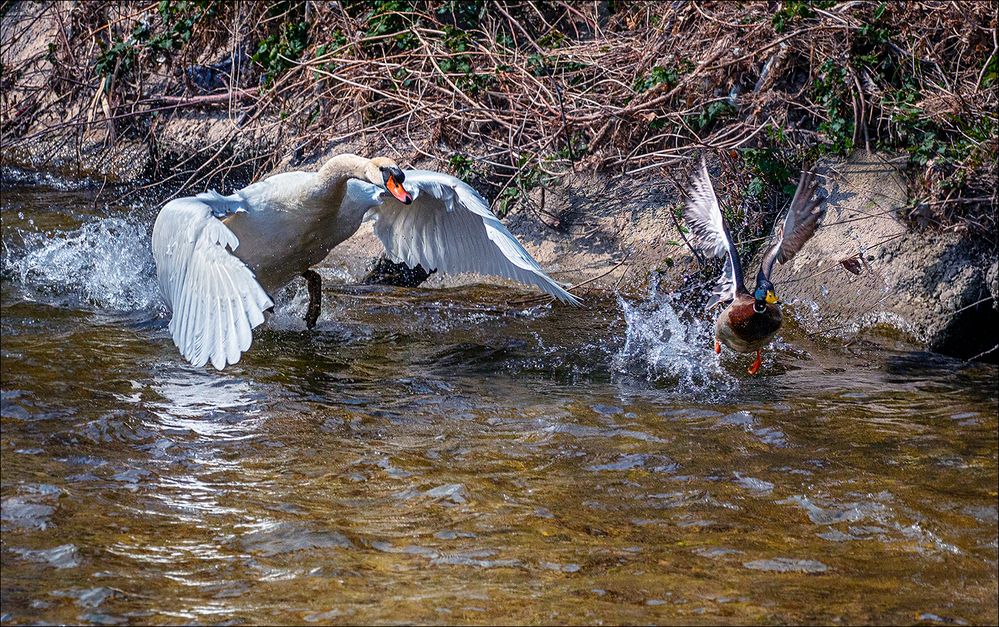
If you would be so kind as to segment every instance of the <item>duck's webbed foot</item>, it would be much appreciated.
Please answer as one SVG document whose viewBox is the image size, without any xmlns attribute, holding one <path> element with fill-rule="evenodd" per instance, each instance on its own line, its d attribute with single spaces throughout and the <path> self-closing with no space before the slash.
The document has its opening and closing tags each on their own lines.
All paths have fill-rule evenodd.
<svg viewBox="0 0 999 627">
<path fill-rule="evenodd" d="M 761 350 L 757 350 L 757 355 L 755 360 L 748 370 L 747 372 L 751 375 L 755 375 L 759 372 L 762 363 Z"/>
<path fill-rule="evenodd" d="M 302 274 L 307 283 L 309 296 L 309 305 L 304 319 L 309 330 L 315 327 L 320 314 L 322 301 L 322 281 L 321 277 L 316 271 L 309 269 Z"/>
<path fill-rule="evenodd" d="M 720 341 L 716 339 L 714 343 L 714 350 L 716 354 L 720 354 L 721 352 L 721 345 Z"/>
</svg>

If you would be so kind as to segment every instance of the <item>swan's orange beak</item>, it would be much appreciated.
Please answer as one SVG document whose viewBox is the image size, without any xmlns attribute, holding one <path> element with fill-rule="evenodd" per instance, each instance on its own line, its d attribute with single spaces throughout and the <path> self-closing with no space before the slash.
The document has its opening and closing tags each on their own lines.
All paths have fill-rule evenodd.
<svg viewBox="0 0 999 627">
<path fill-rule="evenodd" d="M 396 181 L 394 176 L 389 176 L 386 185 L 387 190 L 399 201 L 407 205 L 412 203 L 412 197 L 404 188 L 401 184 Z"/>
</svg>

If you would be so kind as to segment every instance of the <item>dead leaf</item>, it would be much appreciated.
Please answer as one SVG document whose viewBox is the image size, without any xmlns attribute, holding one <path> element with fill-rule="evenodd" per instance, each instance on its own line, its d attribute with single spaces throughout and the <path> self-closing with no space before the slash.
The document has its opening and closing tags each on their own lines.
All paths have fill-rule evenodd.
<svg viewBox="0 0 999 627">
<path fill-rule="evenodd" d="M 863 262 L 859 255 L 855 255 L 841 259 L 839 262 L 847 271 L 857 275 L 861 275 L 866 265 Z"/>
</svg>

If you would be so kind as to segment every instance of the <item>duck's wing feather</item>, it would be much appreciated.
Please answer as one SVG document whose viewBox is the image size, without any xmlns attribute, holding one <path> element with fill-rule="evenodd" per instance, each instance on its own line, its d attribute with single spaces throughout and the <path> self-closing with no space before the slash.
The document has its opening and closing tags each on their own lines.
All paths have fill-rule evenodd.
<svg viewBox="0 0 999 627">
<path fill-rule="evenodd" d="M 708 309 L 720 302 L 732 301 L 739 291 L 745 291 L 741 265 L 738 254 L 723 218 L 717 198 L 712 186 L 705 161 L 702 157 L 699 173 L 692 180 L 688 193 L 689 197 L 684 210 L 684 220 L 690 230 L 694 246 L 708 257 L 725 257 L 724 269 L 716 284 L 715 289 L 707 305 Z"/>
<path fill-rule="evenodd" d="M 826 213 L 826 196 L 818 192 L 819 185 L 815 172 L 803 171 L 796 191 L 786 215 L 776 234 L 775 242 L 763 257 L 762 268 L 765 277 L 769 280 L 776 262 L 785 263 L 790 260 L 815 233 Z"/>
<path fill-rule="evenodd" d="M 253 329 L 264 321 L 263 312 L 274 304 L 256 280 L 251 270 L 232 253 L 239 246 L 238 237 L 214 215 L 239 210 L 233 197 L 216 196 L 182 198 L 171 201 L 160 212 L 153 228 L 152 245 L 161 292 L 172 312 L 169 328 L 174 342 L 184 357 L 199 368 L 210 361 L 217 370 L 239 361 L 242 353 L 250 348 Z"/>
<path fill-rule="evenodd" d="M 455 177 L 431 171 L 406 170 L 404 187 L 414 196 L 411 205 L 403 204 L 387 193 L 383 194 L 383 203 L 370 211 L 375 219 L 374 231 L 383 244 L 390 258 L 413 267 L 418 264 L 429 270 L 435 270 L 445 273 L 473 273 L 503 277 L 537 287 L 554 297 L 567 303 L 579 304 L 579 300 L 547 275 L 531 255 L 489 209 L 485 201 L 472 187 Z"/>
</svg>

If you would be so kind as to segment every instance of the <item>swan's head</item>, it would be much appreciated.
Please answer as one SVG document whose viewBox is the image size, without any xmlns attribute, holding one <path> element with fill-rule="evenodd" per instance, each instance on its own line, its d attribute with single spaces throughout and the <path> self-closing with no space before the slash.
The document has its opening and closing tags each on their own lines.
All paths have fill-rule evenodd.
<svg viewBox="0 0 999 627">
<path fill-rule="evenodd" d="M 369 165 L 366 169 L 365 175 L 368 181 L 385 189 L 401 202 L 408 205 L 414 200 L 403 186 L 405 177 L 403 172 L 392 159 L 384 157 L 377 157 L 370 160 Z"/>
</svg>

